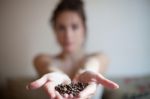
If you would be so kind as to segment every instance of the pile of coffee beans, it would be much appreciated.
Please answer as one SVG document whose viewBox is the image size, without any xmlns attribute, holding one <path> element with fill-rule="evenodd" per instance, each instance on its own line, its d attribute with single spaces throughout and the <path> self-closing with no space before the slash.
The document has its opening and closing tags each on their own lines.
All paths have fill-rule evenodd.
<svg viewBox="0 0 150 99">
<path fill-rule="evenodd" d="M 88 83 L 80 83 L 82 82 L 74 83 L 73 82 L 69 84 L 61 84 L 56 86 L 55 89 L 57 91 L 62 95 L 65 94 L 70 94 L 68 95 L 73 94 L 71 95 L 76 96 L 80 93 L 79 92 L 83 90 L 87 87 Z"/>
</svg>

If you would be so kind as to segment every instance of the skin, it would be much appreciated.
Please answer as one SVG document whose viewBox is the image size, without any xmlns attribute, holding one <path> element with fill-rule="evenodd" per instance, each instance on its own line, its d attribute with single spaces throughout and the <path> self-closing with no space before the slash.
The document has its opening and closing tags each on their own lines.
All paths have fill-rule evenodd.
<svg viewBox="0 0 150 99">
<path fill-rule="evenodd" d="M 73 12 L 69 11 L 66 11 L 60 14 L 59 15 L 59 16 L 56 21 L 56 24 L 54 28 L 56 33 L 57 40 L 61 47 L 62 47 L 63 53 L 68 54 L 73 54 L 80 51 L 84 42 L 85 36 L 85 30 L 82 20 L 78 14 L 78 13 Z"/>
<path fill-rule="evenodd" d="M 78 13 L 71 11 L 65 11 L 61 13 L 60 13 L 56 20 L 56 24 L 55 24 L 54 28 L 56 35 L 57 41 L 61 47 L 62 48 L 62 52 L 59 56 L 58 58 L 61 60 L 65 60 L 67 65 L 67 62 L 71 62 L 74 63 L 74 60 L 75 62 L 77 56 L 82 55 L 82 45 L 84 44 L 85 38 L 85 27 L 81 18 Z M 56 75 L 52 75 L 52 73 L 47 73 L 39 79 L 31 83 L 27 86 L 27 89 L 36 89 L 42 87 L 44 87 L 46 91 L 50 98 L 51 99 L 87 99 L 91 98 L 96 91 L 96 86 L 100 84 L 107 88 L 112 89 L 116 89 L 120 87 L 115 83 L 107 79 L 97 72 L 96 72 L 85 71 L 76 75 L 79 75 L 72 80 L 77 81 L 89 83 L 89 87 L 88 85 L 86 89 L 79 93 L 80 94 L 76 97 L 71 96 L 73 95 L 64 94 L 66 95 L 62 96 L 57 92 L 54 89 L 55 86 L 58 85 Z M 45 61 L 47 59 L 47 61 L 48 61 L 48 57 L 42 55 L 38 60 L 35 60 L 35 64 L 37 64 L 37 68 L 41 67 L 42 65 L 40 61 L 43 60 Z M 59 81 L 61 82 L 59 83 L 70 83 L 71 79 L 65 75 L 58 75 L 63 79 Z M 36 69 L 42 72 L 43 72 L 44 75 L 44 69 Z M 45 60 L 43 58 L 47 58 Z M 69 59 L 71 58 L 72 60 Z"/>
</svg>

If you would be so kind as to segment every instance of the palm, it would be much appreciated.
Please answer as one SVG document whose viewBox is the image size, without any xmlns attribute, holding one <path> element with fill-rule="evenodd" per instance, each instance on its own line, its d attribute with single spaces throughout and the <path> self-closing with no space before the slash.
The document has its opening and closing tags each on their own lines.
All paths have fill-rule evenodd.
<svg viewBox="0 0 150 99">
<path fill-rule="evenodd" d="M 59 99 L 66 99 L 64 98 L 56 91 L 55 90 L 55 86 L 57 86 L 59 84 L 67 84 L 71 82 L 70 78 L 66 75 L 65 75 L 58 73 L 49 73 L 45 75 L 39 79 L 31 83 L 28 87 L 30 89 L 36 89 L 41 87 L 45 87 L 44 88 L 49 96 L 50 98 Z"/>
<path fill-rule="evenodd" d="M 86 71 L 88 72 L 85 72 L 79 75 L 75 80 L 78 80 L 76 81 L 87 83 L 96 82 L 96 74 L 92 72 Z"/>
<path fill-rule="evenodd" d="M 99 83 L 100 84 L 107 88 L 111 89 L 115 89 L 119 87 L 117 84 L 107 79 L 100 74 L 99 73 L 95 73 L 90 71 L 87 71 L 81 74 L 77 77 L 76 76 L 75 81 L 80 82 L 88 83 L 89 85 L 81 92 L 80 92 L 78 97 L 82 99 L 84 98 L 88 98 L 92 96 L 95 92 L 96 91 L 96 87 Z"/>
</svg>

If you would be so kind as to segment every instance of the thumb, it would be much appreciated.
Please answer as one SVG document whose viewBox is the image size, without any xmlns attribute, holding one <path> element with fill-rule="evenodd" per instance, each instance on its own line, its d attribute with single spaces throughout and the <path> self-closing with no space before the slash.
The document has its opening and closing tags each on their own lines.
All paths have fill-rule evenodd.
<svg viewBox="0 0 150 99">
<path fill-rule="evenodd" d="M 100 74 L 99 73 L 96 77 L 98 85 L 99 84 L 100 84 L 109 89 L 118 89 L 119 87 L 119 85 L 112 81 L 106 78 Z"/>
<path fill-rule="evenodd" d="M 45 74 L 44 76 L 37 80 L 32 82 L 28 85 L 26 87 L 27 90 L 40 88 L 41 87 L 47 82 L 47 76 Z"/>
</svg>

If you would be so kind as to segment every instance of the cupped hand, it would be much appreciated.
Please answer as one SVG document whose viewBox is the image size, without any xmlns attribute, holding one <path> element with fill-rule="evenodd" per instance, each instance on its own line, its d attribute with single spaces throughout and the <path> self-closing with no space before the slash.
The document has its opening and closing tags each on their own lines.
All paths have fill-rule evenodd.
<svg viewBox="0 0 150 99">
<path fill-rule="evenodd" d="M 79 82 L 88 83 L 89 85 L 82 91 L 81 91 L 77 97 L 74 97 L 74 99 L 88 99 L 90 98 L 94 95 L 96 91 L 97 85 L 101 85 L 109 89 L 115 89 L 119 88 L 119 85 L 110 80 L 109 80 L 103 76 L 99 73 L 97 73 L 89 71 L 86 71 L 82 73 L 74 78 L 74 81 Z"/>
<path fill-rule="evenodd" d="M 45 89 L 47 93 L 50 98 L 51 99 L 67 99 L 69 98 L 68 95 L 61 96 L 59 93 L 60 92 L 55 91 L 55 86 L 57 86 L 59 84 L 67 84 L 71 83 L 71 82 L 70 78 L 66 75 L 62 73 L 58 72 L 52 72 L 54 73 L 49 73 L 44 75 L 44 76 L 37 80 L 33 82 L 31 82 L 28 86 L 27 84 L 27 89 L 36 89 L 41 87 L 45 87 L 43 88 Z"/>
</svg>

